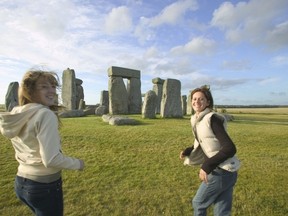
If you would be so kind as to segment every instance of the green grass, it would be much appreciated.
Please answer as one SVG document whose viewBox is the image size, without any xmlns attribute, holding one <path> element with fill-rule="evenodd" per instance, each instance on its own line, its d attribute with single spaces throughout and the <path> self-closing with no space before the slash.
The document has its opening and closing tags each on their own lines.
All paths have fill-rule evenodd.
<svg viewBox="0 0 288 216">
<path fill-rule="evenodd" d="M 136 126 L 112 126 L 102 121 L 101 117 L 89 116 L 90 117 L 62 119 L 63 125 L 61 132 L 63 143 L 63 150 L 66 155 L 77 157 L 85 160 L 86 167 L 83 172 L 65 170 L 63 173 L 65 209 L 65 215 L 69 216 L 106 215 L 169 215 L 173 216 L 192 215 L 191 201 L 200 183 L 198 177 L 199 167 L 185 167 L 178 157 L 181 150 L 192 144 L 193 138 L 188 116 L 182 119 L 143 119 L 138 115 L 129 116 L 138 120 L 142 123 Z M 235 121 L 228 123 L 228 130 L 238 149 L 238 156 L 242 162 L 238 180 L 234 194 L 233 215 L 242 216 L 272 216 L 283 216 L 288 214 L 288 186 L 287 182 L 288 176 L 287 170 L 288 166 L 287 135 L 288 125 L 284 124 L 288 119 L 288 115 L 282 114 L 273 114 L 273 122 L 268 115 L 264 115 L 259 119 L 258 114 L 249 114 L 251 119 L 247 119 L 247 114 L 238 113 Z M 10 141 L 0 135 L 0 184 L 1 188 L 0 205 L 0 215 L 7 215 L 31 215 L 30 210 L 16 199 L 13 188 L 13 184 L 17 166 Z M 257 117 L 257 122 L 251 121 Z M 208 210 L 210 216 L 212 211 Z"/>
</svg>

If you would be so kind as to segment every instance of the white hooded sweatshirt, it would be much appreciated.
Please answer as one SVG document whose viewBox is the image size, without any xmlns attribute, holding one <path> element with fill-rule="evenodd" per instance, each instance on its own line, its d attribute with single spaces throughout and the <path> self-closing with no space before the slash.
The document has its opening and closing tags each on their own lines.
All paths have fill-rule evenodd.
<svg viewBox="0 0 288 216">
<path fill-rule="evenodd" d="M 23 177 L 42 182 L 52 181 L 55 176 L 59 177 L 62 169 L 71 169 L 76 170 L 81 169 L 81 161 L 74 158 L 64 156 L 61 151 L 61 146 L 58 128 L 58 119 L 54 112 L 44 105 L 33 103 L 22 106 L 15 107 L 9 114 L 8 112 L 0 113 L 0 130 L 3 135 L 11 140 L 12 143 L 15 150 L 15 155 L 16 159 L 19 163 L 17 175 Z M 52 179 L 48 176 L 54 176 Z M 46 180 L 44 176 L 48 177 Z"/>
</svg>

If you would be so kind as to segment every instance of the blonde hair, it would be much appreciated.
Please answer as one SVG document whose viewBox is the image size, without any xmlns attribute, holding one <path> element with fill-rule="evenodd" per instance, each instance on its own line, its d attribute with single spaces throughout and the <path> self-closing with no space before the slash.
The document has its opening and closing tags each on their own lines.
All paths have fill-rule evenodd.
<svg viewBox="0 0 288 216">
<path fill-rule="evenodd" d="M 29 103 L 33 103 L 33 94 L 35 93 L 36 89 L 36 83 L 39 79 L 43 79 L 47 81 L 52 85 L 59 87 L 59 79 L 56 73 L 51 71 L 32 70 L 28 70 L 24 75 L 21 82 L 18 94 L 19 104 L 21 106 Z"/>
<path fill-rule="evenodd" d="M 31 69 L 26 72 L 23 77 L 20 85 L 18 93 L 18 97 L 19 105 L 21 106 L 30 103 L 34 103 L 33 96 L 36 91 L 36 82 L 40 79 L 42 79 L 48 82 L 52 85 L 58 87 L 56 88 L 60 88 L 60 84 L 58 75 L 54 72 L 53 71 L 35 70 Z M 58 106 L 58 104 L 54 104 L 56 105 L 49 106 L 50 110 L 55 111 L 57 111 L 63 108 L 62 106 Z M 59 127 L 61 124 L 60 119 L 58 118 L 59 121 Z M 57 117 L 59 116 L 55 113 Z"/>
</svg>

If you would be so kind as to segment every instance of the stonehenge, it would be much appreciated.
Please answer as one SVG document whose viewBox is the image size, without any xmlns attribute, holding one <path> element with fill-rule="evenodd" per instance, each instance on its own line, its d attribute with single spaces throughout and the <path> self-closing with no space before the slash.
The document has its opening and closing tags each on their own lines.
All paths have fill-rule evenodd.
<svg viewBox="0 0 288 216">
<path fill-rule="evenodd" d="M 63 105 L 66 109 L 67 114 L 61 113 L 60 117 L 76 117 L 94 114 L 100 116 L 107 114 L 112 115 L 142 114 L 142 118 L 156 118 L 157 113 L 162 118 L 180 118 L 184 115 L 192 113 L 191 102 L 190 96 L 182 95 L 181 97 L 181 82 L 178 80 L 169 78 L 165 80 L 158 77 L 152 79 L 152 83 L 151 90 L 147 91 L 142 101 L 141 86 L 141 71 L 133 69 L 114 66 L 110 66 L 107 71 L 108 79 L 108 90 L 101 91 L 100 96 L 100 103 L 95 106 L 86 106 L 84 98 L 84 88 L 82 87 L 83 81 L 77 78 L 76 77 L 74 69 L 67 68 L 67 69 L 63 71 L 62 78 L 61 100 L 58 102 L 58 97 L 55 99 L 57 103 Z M 5 100 L 5 107 L 8 112 L 16 105 L 18 105 L 18 82 L 11 82 L 8 89 Z"/>
<path fill-rule="evenodd" d="M 155 92 L 156 91 L 150 90 L 145 94 L 145 96 L 142 109 L 142 117 L 144 118 L 148 118 L 153 119 L 151 118 L 156 118 L 157 106 L 157 96 Z"/>
<path fill-rule="evenodd" d="M 75 75 L 75 71 L 72 69 L 67 68 L 67 69 L 63 71 L 62 80 L 62 102 L 65 107 L 69 110 L 75 110 L 76 108 L 76 86 Z"/>
<path fill-rule="evenodd" d="M 117 67 L 113 66 L 108 69 L 108 75 L 109 79 L 108 84 L 109 106 L 109 114 L 113 115 L 122 114 L 138 114 L 142 113 L 142 118 L 154 118 L 160 113 L 161 118 L 182 118 L 184 113 L 183 108 L 184 104 L 186 108 L 187 103 L 182 101 L 181 92 L 181 83 L 179 80 L 171 79 L 164 80 L 158 77 L 152 80 L 153 86 L 153 90 L 146 92 L 142 107 L 141 86 L 140 71 L 132 69 Z M 123 79 L 127 78 L 127 88 L 125 85 Z"/>
<path fill-rule="evenodd" d="M 173 79 L 166 79 L 164 82 L 163 86 L 163 90 L 161 104 L 160 116 L 163 118 L 179 118 L 183 117 L 182 109 L 181 96 L 181 83 L 179 80 Z"/>
<path fill-rule="evenodd" d="M 109 79 L 108 83 L 109 99 L 109 114 L 140 114 L 141 112 L 142 101 L 141 90 L 140 71 L 131 69 L 112 66 L 108 70 L 108 75 Z M 127 89 L 124 83 L 124 78 L 128 79 L 127 80 Z"/>
<path fill-rule="evenodd" d="M 75 77 L 75 73 L 74 69 L 67 68 L 67 69 L 63 71 L 62 80 L 62 100 L 63 106 L 67 108 L 69 110 L 75 110 L 84 107 L 85 102 L 84 99 L 84 90 L 82 86 L 83 81 Z"/>
<path fill-rule="evenodd" d="M 187 96 L 186 95 L 182 95 L 181 97 L 182 109 L 182 114 L 185 115 L 187 114 Z M 189 104 L 191 104 L 190 102 Z"/>
<path fill-rule="evenodd" d="M 156 113 L 159 114 L 160 112 L 161 102 L 162 98 L 163 86 L 164 80 L 158 77 L 153 79 L 152 78 L 153 87 L 153 91 L 156 93 L 157 99 Z"/>
</svg>

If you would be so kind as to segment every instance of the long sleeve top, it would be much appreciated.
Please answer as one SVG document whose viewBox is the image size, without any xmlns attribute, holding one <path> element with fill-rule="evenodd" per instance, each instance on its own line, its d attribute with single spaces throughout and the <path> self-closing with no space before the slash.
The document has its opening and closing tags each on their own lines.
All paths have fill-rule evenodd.
<svg viewBox="0 0 288 216">
<path fill-rule="evenodd" d="M 219 164 L 223 162 L 227 159 L 234 156 L 236 153 L 236 148 L 233 142 L 226 131 L 223 124 L 223 120 L 219 117 L 217 115 L 213 114 L 211 117 L 211 127 L 214 134 L 216 138 L 219 142 L 221 146 L 221 147 L 218 153 L 213 156 L 209 158 L 205 154 L 204 158 L 205 156 L 204 162 L 201 167 L 207 174 L 211 173 Z M 188 157 L 193 149 L 193 146 L 188 148 L 187 148 L 183 151 L 183 155 Z"/>
<path fill-rule="evenodd" d="M 47 107 L 40 104 L 32 103 L 22 106 L 16 107 L 9 113 L 0 113 L 0 130 L 2 134 L 10 139 L 15 150 L 15 158 L 19 163 L 17 175 L 29 178 L 33 180 L 37 180 L 44 176 L 49 176 L 61 172 L 62 169 L 69 169 L 78 170 L 83 168 L 81 160 L 63 155 L 61 149 L 61 141 L 58 129 L 58 119 L 54 112 Z"/>
</svg>

